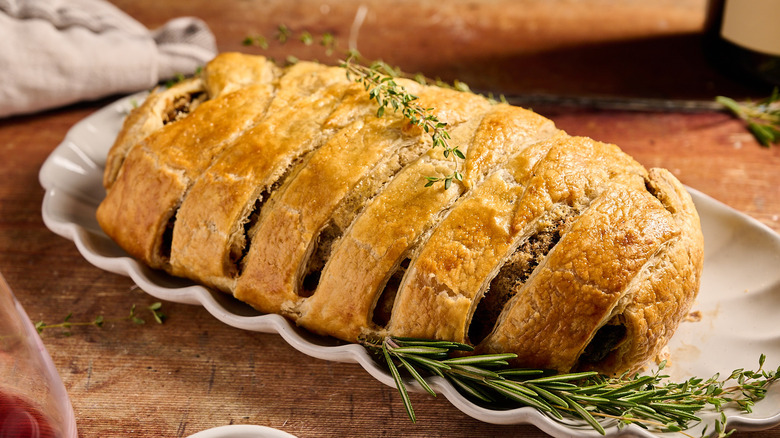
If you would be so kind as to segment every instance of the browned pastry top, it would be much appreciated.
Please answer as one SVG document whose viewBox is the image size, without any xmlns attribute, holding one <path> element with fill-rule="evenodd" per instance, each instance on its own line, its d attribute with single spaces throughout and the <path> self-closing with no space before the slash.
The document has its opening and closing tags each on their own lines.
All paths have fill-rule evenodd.
<svg viewBox="0 0 780 438">
<path fill-rule="evenodd" d="M 480 351 L 518 353 L 517 365 L 568 370 L 593 368 L 610 373 L 637 368 L 661 351 L 692 304 L 699 287 L 703 245 L 698 216 L 686 190 L 667 170 L 646 169 L 615 146 L 565 134 L 546 118 L 525 109 L 496 103 L 477 95 L 396 79 L 446 125 L 451 144 L 466 154 L 462 163 L 444 157 L 426 132 L 391 110 L 380 116 L 362 85 L 349 79 L 342 68 L 303 62 L 281 69 L 262 57 L 232 53 L 219 55 L 195 78 L 155 93 L 131 113 L 108 156 L 104 182 L 108 193 L 98 210 L 98 219 L 105 232 L 129 253 L 150 266 L 229 293 L 263 312 L 279 313 L 311 331 L 355 342 L 360 336 L 410 336 L 470 342 Z M 426 188 L 427 176 L 447 175 L 457 168 L 465 176 L 446 190 L 441 184 Z"/>
</svg>

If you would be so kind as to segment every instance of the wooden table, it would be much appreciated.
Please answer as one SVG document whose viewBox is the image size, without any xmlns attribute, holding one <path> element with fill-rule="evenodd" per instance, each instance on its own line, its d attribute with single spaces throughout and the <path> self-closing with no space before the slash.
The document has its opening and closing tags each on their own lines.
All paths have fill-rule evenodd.
<svg viewBox="0 0 780 438">
<path fill-rule="evenodd" d="M 140 326 L 127 321 L 107 322 L 103 328 L 75 327 L 69 335 L 58 329 L 45 330 L 42 337 L 69 391 L 82 437 L 182 437 L 213 426 L 247 423 L 275 427 L 303 438 L 329 436 L 544 436 L 533 425 L 505 426 L 483 424 L 462 414 L 444 399 L 413 394 L 419 423 L 410 424 L 396 391 L 377 382 L 357 365 L 325 362 L 302 355 L 276 335 L 251 333 L 225 326 L 199 307 L 164 302 L 162 309 L 168 318 L 162 326 L 154 323 L 144 308 L 156 300 L 136 288 L 129 279 L 94 268 L 81 257 L 72 243 L 46 230 L 39 213 L 43 193 L 36 178 L 41 164 L 73 124 L 112 99 L 0 121 L 0 269 L 33 320 L 56 323 L 72 312 L 72 321 L 89 321 L 99 314 L 110 320 L 122 319 L 134 304 L 147 323 Z M 756 92 L 733 82 L 711 69 L 701 55 L 699 35 L 705 11 L 705 0 L 641 2 L 598 0 L 576 2 L 556 1 L 405 1 L 388 4 L 377 0 L 322 3 L 311 1 L 215 1 L 115 0 L 116 5 L 152 29 L 176 16 L 193 15 L 203 18 L 216 34 L 219 50 L 264 51 L 240 45 L 245 36 L 261 34 L 271 38 L 278 24 L 318 34 L 331 31 L 345 46 L 352 38 L 367 59 L 381 58 L 402 68 L 448 79 L 458 76 L 475 88 L 514 94 L 710 99 L 717 94 L 761 97 Z M 720 112 L 639 112 L 547 105 L 536 108 L 568 132 L 618 144 L 645 165 L 667 167 L 684 182 L 780 231 L 780 147 L 761 148 L 737 121 Z M 264 53 L 282 60 L 289 54 L 332 62 L 320 46 L 274 45 Z M 754 435 L 780 437 L 780 426 Z"/>
</svg>

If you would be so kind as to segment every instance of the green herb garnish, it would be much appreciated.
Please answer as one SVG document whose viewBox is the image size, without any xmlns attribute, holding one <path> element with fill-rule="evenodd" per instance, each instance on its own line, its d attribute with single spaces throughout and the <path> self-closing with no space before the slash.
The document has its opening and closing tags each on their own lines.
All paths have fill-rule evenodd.
<svg viewBox="0 0 780 438">
<path fill-rule="evenodd" d="M 557 374 L 544 370 L 508 368 L 508 360 L 515 358 L 515 354 L 495 354 L 452 356 L 453 352 L 474 350 L 471 346 L 455 342 L 409 338 L 387 337 L 383 339 L 361 340 L 362 344 L 389 369 L 399 391 L 410 419 L 416 419 L 401 373 L 405 371 L 425 390 L 435 396 L 434 392 L 426 381 L 424 376 L 439 376 L 447 380 L 467 398 L 483 406 L 498 408 L 529 406 L 554 419 L 561 421 L 579 418 L 601 434 L 605 434 L 605 426 L 616 423 L 619 428 L 633 423 L 642 428 L 666 432 L 681 432 L 702 421 L 696 414 L 707 409 L 719 413 L 714 425 L 717 436 L 727 436 L 725 407 L 733 406 L 749 413 L 755 402 L 765 397 L 768 387 L 780 377 L 780 367 L 774 371 L 763 370 L 766 356 L 760 355 L 758 371 L 735 370 L 725 380 L 716 375 L 708 379 L 692 378 L 682 383 L 667 382 L 668 376 L 660 374 L 666 363 L 661 363 L 655 373 L 643 376 L 624 374 L 618 377 L 608 377 L 595 372 Z"/>
<path fill-rule="evenodd" d="M 185 75 L 181 73 L 176 73 L 173 78 L 172 78 L 168 80 L 164 84 L 166 88 L 170 88 L 186 79 Z"/>
<path fill-rule="evenodd" d="M 112 320 L 107 320 L 100 314 L 91 321 L 79 321 L 77 322 L 71 321 L 72 312 L 65 317 L 62 322 L 52 324 L 48 324 L 40 320 L 34 325 L 38 333 L 42 333 L 44 329 L 60 328 L 65 330 L 64 334 L 67 336 L 71 335 L 70 328 L 77 326 L 91 326 L 102 327 L 107 322 L 112 322 L 131 321 L 136 324 L 145 324 L 146 321 L 137 315 L 136 310 L 136 306 L 132 304 L 129 314 L 125 317 Z M 158 324 L 162 324 L 167 316 L 161 311 L 162 304 L 159 302 L 155 302 L 145 308 L 152 314 L 152 316 Z"/>
<path fill-rule="evenodd" d="M 314 39 L 312 35 L 312 34 L 307 31 L 303 31 L 299 37 L 299 41 L 303 43 L 304 45 L 309 46 L 314 43 Z"/>
<path fill-rule="evenodd" d="M 337 46 L 336 37 L 331 33 L 327 32 L 322 35 L 320 41 L 320 45 L 324 47 L 326 51 L 326 55 L 331 56 L 335 51 Z"/>
<path fill-rule="evenodd" d="M 260 35 L 254 35 L 245 37 L 242 41 L 242 45 L 247 46 L 255 46 L 259 47 L 263 49 L 269 49 L 269 44 L 267 40 L 264 36 Z"/>
<path fill-rule="evenodd" d="M 425 177 L 426 182 L 425 187 L 429 187 L 439 182 L 443 182 L 444 188 L 449 189 L 454 181 L 463 181 L 463 175 L 458 169 L 458 160 L 465 160 L 465 155 L 457 148 L 449 145 L 450 136 L 446 129 L 447 124 L 439 120 L 433 113 L 434 108 L 425 108 L 418 104 L 417 98 L 394 80 L 400 77 L 410 78 L 424 85 L 434 84 L 440 87 L 452 89 L 463 92 L 470 92 L 468 85 L 459 81 L 449 84 L 439 79 L 430 79 L 421 74 L 411 75 L 405 74 L 398 68 L 381 61 L 375 61 L 366 66 L 356 61 L 361 57 L 355 50 L 347 51 L 346 61 L 341 62 L 341 67 L 345 68 L 349 79 L 363 84 L 371 99 L 378 103 L 377 117 L 381 117 L 387 109 L 400 112 L 411 123 L 421 128 L 430 135 L 433 142 L 433 148 L 442 147 L 444 158 L 451 158 L 456 164 L 454 171 L 448 175 Z M 324 47 L 328 56 L 332 55 L 337 48 L 337 41 L 334 35 L 326 32 L 319 38 L 319 44 Z M 278 25 L 275 40 L 281 44 L 286 44 L 294 37 L 293 33 L 286 25 Z M 246 37 L 241 44 L 248 46 L 258 46 L 265 50 L 269 48 L 268 40 L 259 35 Z M 314 38 L 309 31 L 301 31 L 297 39 L 306 46 L 313 44 Z M 299 59 L 291 55 L 286 58 L 286 64 L 295 64 Z M 490 100 L 496 102 L 491 95 Z"/>
<path fill-rule="evenodd" d="M 279 24 L 272 39 L 282 45 L 286 44 L 295 37 L 294 33 L 287 25 Z M 332 33 L 326 32 L 320 36 L 319 45 L 323 47 L 327 56 L 333 55 L 337 48 L 337 42 L 335 37 Z M 241 43 L 245 46 L 255 46 L 265 50 L 269 49 L 270 45 L 269 40 L 263 35 L 257 34 L 255 35 L 250 35 L 244 38 Z M 310 32 L 306 31 L 302 31 L 297 36 L 297 40 L 307 46 L 311 46 L 314 42 L 314 38 Z"/>
<path fill-rule="evenodd" d="M 725 106 L 731 113 L 745 122 L 747 128 L 761 145 L 768 147 L 772 144 L 780 143 L 780 90 L 776 87 L 770 96 L 756 102 L 749 101 L 743 102 L 738 102 L 731 98 L 723 96 L 717 96 L 716 101 Z"/>
<path fill-rule="evenodd" d="M 280 24 L 277 28 L 277 32 L 276 37 L 277 41 L 278 41 L 283 44 L 287 42 L 288 39 L 292 36 L 292 32 L 286 25 L 282 24 Z"/>
<path fill-rule="evenodd" d="M 340 64 L 347 72 L 348 78 L 363 85 L 368 93 L 370 98 L 378 103 L 377 117 L 381 117 L 387 108 L 400 113 L 412 124 L 418 126 L 431 136 L 433 143 L 432 148 L 442 147 L 444 158 L 452 158 L 456 164 L 456 168 L 451 174 L 444 176 L 427 176 L 425 186 L 429 187 L 442 180 L 446 190 L 450 187 L 453 180 L 462 181 L 463 176 L 457 169 L 458 159 L 464 160 L 465 156 L 457 146 L 453 147 L 449 144 L 450 136 L 447 130 L 447 124 L 439 120 L 433 112 L 434 108 L 425 108 L 417 103 L 418 97 L 410 93 L 394 80 L 400 75 L 397 70 L 380 61 L 373 62 L 369 67 L 355 62 L 355 55 L 353 54 Z"/>
</svg>

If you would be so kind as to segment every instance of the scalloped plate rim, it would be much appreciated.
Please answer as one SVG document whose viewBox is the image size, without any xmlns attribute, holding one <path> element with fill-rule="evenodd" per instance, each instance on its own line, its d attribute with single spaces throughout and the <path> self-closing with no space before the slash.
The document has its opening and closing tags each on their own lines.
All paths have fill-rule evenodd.
<svg viewBox="0 0 780 438">
<path fill-rule="evenodd" d="M 288 320 L 278 315 L 242 316 L 231 312 L 219 303 L 206 288 L 196 285 L 174 288 L 158 285 L 147 273 L 148 269 L 128 256 L 104 256 L 92 250 L 88 241 L 94 233 L 87 224 L 72 221 L 54 214 L 61 212 L 55 204 L 65 202 L 65 206 L 73 208 L 80 203 L 96 199 L 94 194 L 84 193 L 69 180 L 64 179 L 64 175 L 75 175 L 76 179 L 96 175 L 81 172 L 98 171 L 102 177 L 101 159 L 111 145 L 105 138 L 113 140 L 124 116 L 134 101 L 142 100 L 147 93 L 143 92 L 124 97 L 86 117 L 71 128 L 62 142 L 47 158 L 39 172 L 39 181 L 45 192 L 41 208 L 45 225 L 53 232 L 74 242 L 79 252 L 88 262 L 101 269 L 129 277 L 146 293 L 162 300 L 203 306 L 215 318 L 228 325 L 245 330 L 278 334 L 291 346 L 302 353 L 319 359 L 359 364 L 377 380 L 391 387 L 395 386 L 392 377 L 371 358 L 363 347 L 353 344 L 326 346 L 315 344 L 302 337 Z M 445 396 L 458 410 L 471 417 L 492 424 L 532 424 L 551 435 L 560 437 L 583 436 L 601 436 L 594 430 L 572 426 L 556 421 L 529 407 L 506 410 L 493 410 L 478 406 L 463 397 L 451 384 L 438 377 L 430 378 L 433 389 Z M 743 222 L 755 231 L 764 234 L 780 248 L 780 236 L 764 224 L 727 206 L 692 188 L 688 188 L 695 202 L 709 211 Z M 758 430 L 780 425 L 780 407 L 777 412 L 765 418 L 753 418 L 739 413 L 730 415 L 728 425 L 743 430 Z M 658 435 L 633 425 L 621 428 L 613 425 L 607 428 L 607 436 L 632 436 L 653 437 Z M 105 136 L 103 143 L 82 149 L 84 142 L 89 146 L 93 136 Z M 423 391 L 415 381 L 407 380 L 407 386 L 413 391 Z M 780 396 L 777 385 L 771 389 Z"/>
</svg>

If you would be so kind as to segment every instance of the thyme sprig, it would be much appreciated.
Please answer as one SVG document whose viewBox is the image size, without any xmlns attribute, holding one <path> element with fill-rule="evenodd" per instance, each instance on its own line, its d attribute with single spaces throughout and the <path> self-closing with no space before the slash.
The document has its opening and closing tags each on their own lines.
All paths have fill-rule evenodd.
<svg viewBox="0 0 780 438">
<path fill-rule="evenodd" d="M 242 41 L 242 45 L 247 46 L 254 46 L 266 50 L 270 48 L 270 42 L 273 41 L 283 45 L 294 39 L 302 43 L 306 46 L 311 46 L 315 41 L 314 36 L 309 32 L 305 30 L 300 32 L 295 39 L 295 33 L 285 24 L 278 25 L 275 33 L 271 40 L 260 34 L 250 35 L 246 36 Z M 325 32 L 318 37 L 319 45 L 323 47 L 327 56 L 331 56 L 337 49 L 337 41 L 334 35 L 329 32 Z"/>
<path fill-rule="evenodd" d="M 34 326 L 38 333 L 42 333 L 45 329 L 59 328 L 65 330 L 64 334 L 67 336 L 71 335 L 70 328 L 78 326 L 91 326 L 102 327 L 107 322 L 113 322 L 130 321 L 136 324 L 145 324 L 146 321 L 137 315 L 135 303 L 133 304 L 128 315 L 122 318 L 107 320 L 101 315 L 96 316 L 92 321 L 71 321 L 73 314 L 72 312 L 65 316 L 62 322 L 49 324 L 39 320 Z M 151 314 L 153 318 L 158 324 L 162 324 L 167 316 L 161 311 L 162 305 L 159 301 L 145 307 Z"/>
<path fill-rule="evenodd" d="M 455 163 L 455 168 L 452 173 L 442 176 L 427 176 L 425 186 L 429 187 L 440 181 L 444 181 L 444 188 L 449 189 L 453 180 L 462 181 L 464 177 L 459 170 L 458 160 L 465 160 L 465 156 L 458 146 L 452 146 L 449 141 L 451 137 L 447 129 L 447 123 L 440 120 L 434 113 L 434 108 L 424 107 L 418 103 L 418 97 L 409 92 L 394 80 L 400 75 L 397 70 L 380 61 L 373 62 L 369 67 L 355 62 L 356 55 L 352 54 L 340 65 L 346 70 L 348 78 L 363 85 L 370 98 L 378 104 L 377 117 L 382 117 L 387 109 L 391 109 L 395 112 L 399 111 L 410 123 L 419 127 L 432 138 L 433 148 L 439 147 L 443 149 L 443 157 L 452 159 Z"/>
<path fill-rule="evenodd" d="M 400 393 L 410 419 L 417 421 L 401 372 L 406 371 L 428 394 L 437 395 L 426 381 L 425 376 L 438 376 L 447 380 L 465 396 L 476 403 L 501 409 L 522 406 L 529 406 L 558 421 L 581 419 L 600 433 L 605 435 L 605 426 L 617 424 L 619 428 L 633 423 L 642 428 L 668 432 L 681 432 L 700 422 L 699 412 L 709 410 L 720 414 L 715 421 L 715 432 L 720 436 L 727 436 L 725 408 L 731 405 L 749 413 L 756 401 L 765 397 L 768 387 L 780 377 L 780 367 L 773 371 L 764 370 L 765 356 L 761 354 L 757 371 L 735 370 L 725 380 L 716 375 L 708 379 L 691 378 L 681 383 L 667 382 L 669 376 L 661 374 L 666 363 L 661 363 L 653 374 L 640 376 L 627 373 L 616 377 L 608 377 L 595 372 L 557 374 L 544 370 L 508 368 L 508 361 L 517 356 L 512 354 L 459 355 L 455 352 L 474 350 L 471 346 L 455 342 L 411 338 L 385 337 L 384 339 L 362 340 L 362 344 L 387 366 Z M 733 381 L 737 382 L 731 386 L 726 386 Z"/>
<path fill-rule="evenodd" d="M 465 160 L 465 156 L 459 148 L 450 146 L 450 136 L 447 130 L 447 124 L 438 119 L 434 112 L 434 108 L 427 108 L 419 105 L 418 98 L 396 82 L 397 78 L 401 77 L 413 80 L 423 85 L 434 85 L 463 92 L 472 92 L 466 83 L 456 80 L 451 84 L 439 79 L 431 79 L 420 73 L 412 75 L 404 73 L 398 68 L 381 61 L 375 61 L 365 64 L 358 62 L 360 56 L 356 49 L 341 50 L 337 40 L 333 34 L 326 32 L 319 37 L 319 44 L 324 47 L 328 57 L 337 51 L 345 55 L 346 60 L 341 62 L 341 67 L 345 68 L 350 79 L 363 84 L 371 99 L 378 103 L 377 117 L 381 117 L 388 108 L 396 112 L 401 111 L 402 115 L 412 124 L 418 126 L 431 136 L 434 148 L 441 147 L 445 158 L 453 159 L 455 166 L 453 172 L 447 175 L 425 177 L 425 187 L 430 187 L 439 182 L 443 182 L 444 188 L 449 189 L 454 181 L 463 181 L 463 176 L 459 169 L 459 160 Z M 246 46 L 257 46 L 264 50 L 269 49 L 271 40 L 283 45 L 295 39 L 306 46 L 312 45 L 316 39 L 306 29 L 296 34 L 284 24 L 280 24 L 272 40 L 260 35 L 247 36 L 241 43 Z M 492 103 L 507 102 L 503 96 L 498 100 L 492 96 L 486 96 Z M 288 55 L 287 64 L 293 64 L 299 61 L 295 56 Z"/>
<path fill-rule="evenodd" d="M 716 101 L 720 103 L 734 115 L 744 121 L 748 129 L 753 135 L 759 143 L 765 147 L 769 147 L 770 145 L 780 143 L 780 90 L 776 87 L 770 96 L 764 99 L 754 102 L 751 101 L 739 102 L 731 98 L 723 96 L 717 96 Z"/>
</svg>

